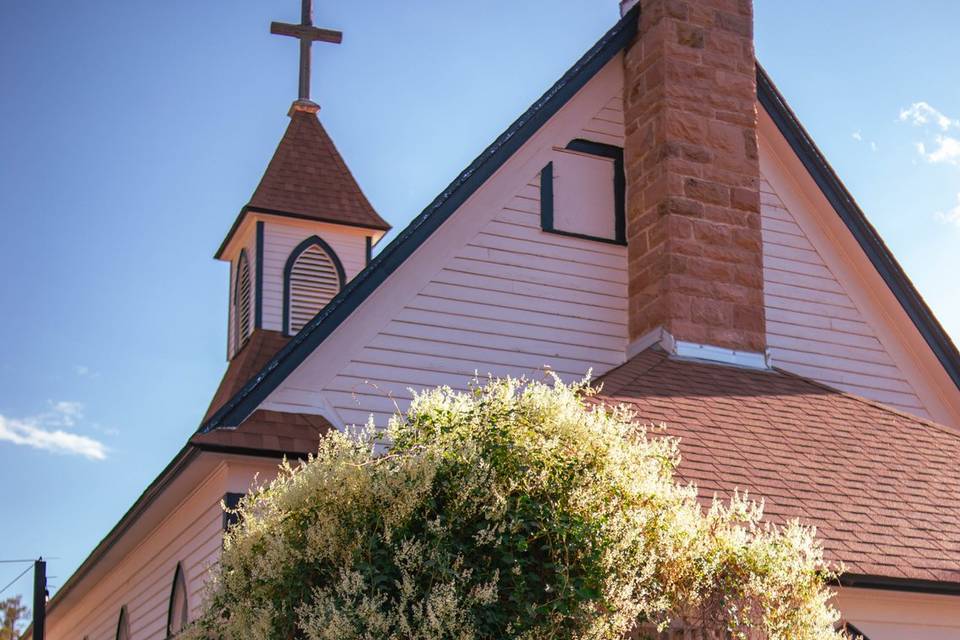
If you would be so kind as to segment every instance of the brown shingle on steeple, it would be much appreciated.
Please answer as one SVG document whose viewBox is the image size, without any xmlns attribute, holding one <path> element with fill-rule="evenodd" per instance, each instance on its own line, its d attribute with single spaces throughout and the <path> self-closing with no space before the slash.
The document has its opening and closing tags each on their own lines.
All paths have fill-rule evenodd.
<svg viewBox="0 0 960 640">
<path fill-rule="evenodd" d="M 297 101 L 290 110 L 291 121 L 247 207 L 271 213 L 285 214 L 327 222 L 389 231 L 390 225 L 378 215 L 362 192 L 316 115 L 318 107 L 307 101 Z"/>
</svg>

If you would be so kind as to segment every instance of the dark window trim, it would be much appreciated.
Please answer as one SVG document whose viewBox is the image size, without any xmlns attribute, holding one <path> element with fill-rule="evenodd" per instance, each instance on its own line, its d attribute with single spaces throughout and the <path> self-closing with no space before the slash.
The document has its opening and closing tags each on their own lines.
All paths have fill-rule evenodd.
<svg viewBox="0 0 960 640">
<path fill-rule="evenodd" d="M 127 605 L 123 605 L 121 608 L 120 615 L 117 624 L 115 636 L 115 640 L 120 640 L 121 636 L 121 630 L 125 629 L 126 633 L 125 633 L 127 640 L 130 640 L 129 625 Z"/>
<path fill-rule="evenodd" d="M 223 504 L 229 509 L 235 509 L 239 503 L 244 494 L 240 493 L 228 492 L 222 498 Z M 239 518 L 236 513 L 223 512 L 222 527 L 223 531 L 225 531 L 231 526 L 239 522 Z"/>
<path fill-rule="evenodd" d="M 371 261 L 372 257 L 372 236 L 365 236 L 365 266 L 369 265 Z"/>
<path fill-rule="evenodd" d="M 300 255 L 310 247 L 317 245 L 328 254 L 337 272 L 339 284 L 339 291 L 343 291 L 346 282 L 345 271 L 338 256 L 332 247 L 317 235 L 313 235 L 300 243 L 292 250 L 285 264 L 283 276 L 284 285 L 283 292 L 283 314 L 282 329 L 284 335 L 290 335 L 289 319 L 290 311 L 290 274 Z M 304 326 L 309 326 L 309 322 Z"/>
<path fill-rule="evenodd" d="M 257 221 L 256 228 L 256 257 L 255 297 L 254 328 L 258 329 L 262 328 L 263 295 L 263 267 L 264 245 L 264 221 Z"/>
<path fill-rule="evenodd" d="M 544 232 L 594 241 L 626 246 L 625 178 L 623 149 L 616 146 L 583 139 L 574 139 L 565 147 L 567 149 L 600 157 L 609 158 L 614 161 L 614 176 L 613 180 L 614 200 L 614 239 L 554 229 L 553 162 L 548 163 L 541 172 L 540 184 L 541 228 Z"/>
<path fill-rule="evenodd" d="M 868 636 L 861 631 L 854 625 L 848 622 L 844 622 L 841 628 L 844 632 L 845 630 L 851 638 L 859 638 L 862 640 L 870 640 Z"/>
<path fill-rule="evenodd" d="M 241 315 L 239 305 L 240 279 L 243 268 L 246 269 L 248 281 L 252 278 L 249 272 L 249 259 L 245 248 L 241 250 L 237 263 L 237 268 L 235 273 L 233 302 L 234 336 L 234 355 L 238 353 L 246 343 L 250 336 L 242 339 L 241 324 Z"/>
<path fill-rule="evenodd" d="M 177 589 L 178 581 L 183 584 L 183 588 L 184 598 L 188 598 L 186 587 L 186 583 L 181 562 L 177 562 L 170 593 L 168 608 L 168 613 L 166 629 L 166 638 L 172 638 L 175 634 L 172 629 L 173 616 L 176 604 L 174 598 Z M 188 603 L 188 611 L 189 609 L 189 601 Z"/>
</svg>

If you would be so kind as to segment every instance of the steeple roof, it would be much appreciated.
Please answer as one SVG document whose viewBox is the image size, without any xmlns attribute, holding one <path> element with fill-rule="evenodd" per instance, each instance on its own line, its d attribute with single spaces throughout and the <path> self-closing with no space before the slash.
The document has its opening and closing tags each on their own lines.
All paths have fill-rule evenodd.
<svg viewBox="0 0 960 640">
<path fill-rule="evenodd" d="M 391 227 L 376 213 L 356 182 L 313 109 L 304 109 L 296 105 L 291 110 L 291 121 L 247 207 L 283 212 L 318 220 L 386 230 Z"/>
<path fill-rule="evenodd" d="M 289 125 L 248 204 L 244 207 L 217 253 L 218 258 L 248 211 L 279 215 L 386 231 L 392 227 L 379 216 L 363 193 L 317 116 L 318 107 L 310 101 L 297 101 L 291 108 Z"/>
</svg>

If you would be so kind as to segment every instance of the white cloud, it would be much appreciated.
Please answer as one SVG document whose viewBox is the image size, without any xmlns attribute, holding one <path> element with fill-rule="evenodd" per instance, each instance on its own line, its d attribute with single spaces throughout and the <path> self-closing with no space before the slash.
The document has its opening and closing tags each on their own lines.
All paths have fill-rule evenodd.
<svg viewBox="0 0 960 640">
<path fill-rule="evenodd" d="M 960 139 L 949 136 L 938 135 L 935 139 L 936 147 L 928 153 L 923 155 L 930 163 L 944 163 L 960 165 Z"/>
<path fill-rule="evenodd" d="M 83 418 L 83 408 L 80 403 L 68 401 L 50 402 L 51 407 L 48 411 L 22 419 L 6 417 L 0 414 L 0 440 L 61 454 L 79 455 L 94 460 L 104 460 L 107 455 L 107 447 L 102 443 L 89 437 L 68 431 Z"/>
<path fill-rule="evenodd" d="M 952 127 L 960 127 L 960 121 L 950 118 L 924 101 L 914 103 L 909 107 L 900 111 L 899 118 L 900 121 L 907 121 L 916 126 L 924 126 L 928 124 L 934 124 L 944 131 L 948 130 Z"/>
<path fill-rule="evenodd" d="M 85 365 L 78 364 L 73 366 L 73 371 L 77 376 L 82 377 L 99 378 L 99 373 L 95 372 Z"/>
<path fill-rule="evenodd" d="M 925 129 L 926 140 L 914 142 L 914 146 L 920 156 L 930 163 L 940 163 L 951 164 L 960 166 L 960 139 L 947 133 L 953 129 L 960 129 L 960 121 L 950 117 L 923 101 L 914 103 L 909 107 L 900 111 L 899 120 Z"/>
<path fill-rule="evenodd" d="M 861 130 L 858 129 L 851 134 L 852 139 L 859 143 L 865 142 L 869 147 L 871 151 L 876 152 L 878 149 L 878 144 L 874 141 L 870 140 L 869 142 L 865 140 Z"/>
<path fill-rule="evenodd" d="M 957 195 L 957 204 L 951 209 L 945 212 L 937 212 L 934 214 L 934 218 L 942 222 L 955 225 L 960 229 L 960 192 Z"/>
</svg>

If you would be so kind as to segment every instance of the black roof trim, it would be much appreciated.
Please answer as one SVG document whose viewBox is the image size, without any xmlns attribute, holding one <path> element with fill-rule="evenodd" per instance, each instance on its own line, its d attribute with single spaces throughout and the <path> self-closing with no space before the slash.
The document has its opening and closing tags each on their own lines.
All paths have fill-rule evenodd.
<svg viewBox="0 0 960 640">
<path fill-rule="evenodd" d="M 846 587 L 895 591 L 942 595 L 960 596 L 960 582 L 875 576 L 866 574 L 843 573 L 839 578 L 839 585 Z"/>
<path fill-rule="evenodd" d="M 208 420 L 200 426 L 199 432 L 208 432 L 220 426 L 236 426 L 247 416 L 331 333 L 510 157 L 614 56 L 626 47 L 636 34 L 640 7 L 634 7 L 540 98 L 488 147 L 360 273 L 248 382 Z"/>
<path fill-rule="evenodd" d="M 225 238 L 214 255 L 214 259 L 220 259 L 230 241 L 242 223 L 248 213 L 257 213 L 277 216 L 352 227 L 387 232 L 392 228 L 388 225 L 384 226 L 372 226 L 342 221 L 332 218 L 328 219 L 286 211 L 253 206 L 248 204 L 243 207 L 232 225 Z"/>
<path fill-rule="evenodd" d="M 108 553 L 114 545 L 135 523 L 144 512 L 197 456 L 202 450 L 188 443 L 176 455 L 142 493 L 127 511 L 65 582 L 47 602 L 47 614 L 49 615 L 60 601 L 84 578 L 100 559 Z"/>
<path fill-rule="evenodd" d="M 934 315 L 879 235 L 791 109 L 766 72 L 758 63 L 757 68 L 757 87 L 758 99 L 792 149 L 866 254 L 955 384 L 960 388 L 960 352 Z"/>
</svg>

